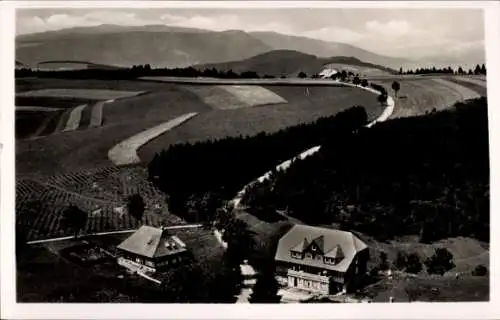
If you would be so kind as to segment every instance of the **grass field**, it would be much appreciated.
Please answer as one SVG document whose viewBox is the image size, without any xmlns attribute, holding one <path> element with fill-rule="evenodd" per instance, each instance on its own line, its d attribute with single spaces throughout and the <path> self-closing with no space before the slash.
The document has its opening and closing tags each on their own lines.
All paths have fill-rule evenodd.
<svg viewBox="0 0 500 320">
<path fill-rule="evenodd" d="M 489 301 L 489 277 L 473 277 L 473 276 L 456 279 L 453 277 L 426 278 L 420 277 L 394 276 L 393 279 L 385 279 L 369 287 L 364 290 L 362 296 L 368 296 L 375 302 L 388 302 L 391 296 L 395 302 L 408 302 L 410 297 L 414 300 L 421 302 L 464 302 Z"/>
<path fill-rule="evenodd" d="M 445 248 L 452 253 L 455 267 L 448 272 L 449 275 L 455 275 L 455 273 L 470 275 L 474 268 L 479 265 L 483 265 L 489 268 L 489 248 L 488 244 L 475 239 L 462 237 L 454 238 L 450 238 L 438 241 L 431 244 L 426 244 L 418 242 L 418 237 L 414 236 L 410 236 L 393 240 L 386 242 L 378 242 L 371 238 L 364 235 L 360 235 L 362 240 L 368 244 L 370 248 L 370 254 L 371 258 L 370 265 L 375 266 L 379 263 L 379 256 L 382 251 L 387 253 L 389 262 L 395 262 L 399 250 L 408 254 L 413 253 L 417 254 L 422 262 L 433 255 L 436 248 Z M 421 274 L 425 275 L 427 271 L 423 270 Z"/>
<path fill-rule="evenodd" d="M 84 113 L 88 112 L 88 121 L 85 130 L 77 130 L 53 135 L 32 141 L 28 140 L 22 141 L 16 141 L 16 174 L 21 175 L 29 175 L 38 174 L 51 175 L 59 173 L 78 171 L 112 164 L 108 157 L 108 151 L 115 145 L 128 138 L 149 128 L 173 119 L 187 112 L 210 110 L 210 108 L 188 91 L 185 100 L 180 90 L 175 89 L 176 93 L 171 96 L 167 93 L 156 93 L 128 99 L 118 100 L 104 106 L 102 117 L 102 127 L 88 128 L 90 122 L 92 109 L 87 107 Z M 81 119 L 85 119 L 83 114 Z"/>
<path fill-rule="evenodd" d="M 468 88 L 476 92 L 482 96 L 487 96 L 487 89 L 486 82 L 483 80 L 475 78 L 461 77 L 451 77 L 446 80 L 448 80 Z"/>
<path fill-rule="evenodd" d="M 313 121 L 318 118 L 331 115 L 356 105 L 364 105 L 370 118 L 373 119 L 382 112 L 382 107 L 376 102 L 376 95 L 357 88 L 337 87 L 310 87 L 308 96 L 304 87 L 292 86 L 281 87 L 277 86 L 263 86 L 285 99 L 288 104 L 272 105 L 234 110 L 214 110 L 202 113 L 183 125 L 172 130 L 153 140 L 139 149 L 139 157 L 147 162 L 158 152 L 172 144 L 180 142 L 192 142 L 210 139 L 217 139 L 229 136 L 248 135 L 253 135 L 263 131 L 268 132 L 274 132 L 286 127 Z"/>
<path fill-rule="evenodd" d="M 165 84 L 145 81 L 123 80 L 107 80 L 85 79 L 75 79 L 67 80 L 69 79 L 46 78 L 20 78 L 15 80 L 15 89 L 16 93 L 22 93 L 27 91 L 51 89 L 94 89 L 107 90 L 130 91 L 143 91 L 154 92 L 163 90 L 165 88 Z"/>
<path fill-rule="evenodd" d="M 198 95 L 205 103 L 211 106 L 215 109 L 236 109 L 248 107 L 253 107 L 263 105 L 286 103 L 287 101 L 273 92 L 260 86 L 242 85 L 222 85 L 218 86 L 187 86 L 185 87 Z"/>
<path fill-rule="evenodd" d="M 479 96 L 479 94 L 467 88 L 448 81 L 444 82 L 433 79 L 420 79 L 418 80 L 404 80 L 400 81 L 401 88 L 395 101 L 395 107 L 394 112 L 391 118 L 407 117 L 423 115 L 434 110 L 440 110 L 452 107 L 457 101 L 461 101 Z M 382 85 L 393 93 L 391 88 L 392 80 L 380 80 L 375 82 Z"/>
<path fill-rule="evenodd" d="M 28 91 L 17 93 L 18 96 L 25 97 L 35 97 L 33 98 L 41 97 L 75 99 L 73 98 L 80 99 L 105 100 L 118 99 L 134 96 L 146 93 L 143 91 L 123 91 L 104 89 L 79 89 L 55 88 L 53 89 L 44 89 Z"/>
</svg>

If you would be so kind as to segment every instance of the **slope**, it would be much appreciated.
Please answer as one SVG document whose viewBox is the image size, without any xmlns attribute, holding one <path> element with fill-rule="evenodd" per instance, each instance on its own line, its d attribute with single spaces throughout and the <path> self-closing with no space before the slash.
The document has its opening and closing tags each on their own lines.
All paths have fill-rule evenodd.
<svg viewBox="0 0 500 320">
<path fill-rule="evenodd" d="M 335 42 L 330 42 L 303 37 L 281 34 L 274 32 L 249 32 L 252 36 L 275 50 L 285 49 L 298 51 L 317 56 L 322 57 L 342 56 L 355 57 L 363 61 L 388 67 L 398 69 L 402 65 L 411 64 L 411 60 L 402 58 L 390 57 L 379 55 L 369 51 L 347 44 Z"/>
<path fill-rule="evenodd" d="M 143 31 L 139 29 L 132 29 L 132 31 L 100 33 L 82 32 L 44 33 L 16 38 L 16 59 L 30 65 L 35 65 L 40 62 L 50 60 L 68 60 L 89 61 L 94 63 L 121 66 L 127 66 L 137 64 L 148 64 L 152 66 L 171 67 L 185 66 L 205 62 L 218 62 L 244 59 L 271 50 L 267 45 L 245 33 L 240 31 L 216 32 L 192 32 L 178 31 L 174 32 L 150 31 Z"/>
<path fill-rule="evenodd" d="M 321 72 L 324 66 L 331 64 L 359 66 L 376 69 L 386 72 L 392 73 L 396 71 L 381 66 L 365 62 L 353 57 L 342 56 L 326 58 L 321 58 L 313 55 L 291 50 L 274 50 L 269 52 L 263 53 L 244 60 L 218 63 L 195 65 L 194 68 L 201 70 L 208 68 L 214 68 L 225 71 L 231 70 L 238 73 L 246 71 L 252 71 L 257 72 L 260 76 L 269 75 L 278 77 L 283 75 L 290 76 L 297 76 L 300 71 L 304 72 L 309 76 Z"/>
<path fill-rule="evenodd" d="M 143 64 L 149 63 L 153 66 L 179 67 L 195 64 L 212 63 L 245 59 L 255 55 L 274 50 L 294 50 L 321 57 L 342 56 L 352 56 L 364 61 L 394 68 L 398 68 L 408 60 L 382 56 L 347 44 L 330 42 L 269 32 L 247 32 L 236 30 L 230 30 L 221 32 L 199 29 L 174 27 L 162 25 L 130 26 L 101 25 L 99 26 L 70 28 L 54 31 L 40 33 L 21 35 L 16 38 L 16 59 L 30 65 L 47 60 L 80 60 L 103 64 L 120 65 Z"/>
</svg>

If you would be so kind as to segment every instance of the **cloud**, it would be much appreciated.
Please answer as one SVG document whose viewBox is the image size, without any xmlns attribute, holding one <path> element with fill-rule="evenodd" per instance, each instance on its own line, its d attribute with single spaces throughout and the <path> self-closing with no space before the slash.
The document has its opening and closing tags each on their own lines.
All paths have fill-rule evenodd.
<svg viewBox="0 0 500 320">
<path fill-rule="evenodd" d="M 366 38 L 366 35 L 360 33 L 347 28 L 339 27 L 326 27 L 321 29 L 306 31 L 308 32 L 301 33 L 302 36 L 314 38 L 326 41 L 329 41 L 345 43 L 357 43 L 361 41 Z"/>
<path fill-rule="evenodd" d="M 97 26 L 103 24 L 111 24 L 127 26 L 137 26 L 151 24 L 162 24 L 161 19 L 143 19 L 138 17 L 136 13 L 111 10 L 105 11 L 93 11 L 80 15 L 68 14 L 64 13 L 60 14 L 52 14 L 45 18 L 38 16 L 17 18 L 17 33 L 20 34 L 58 30 L 61 29 L 75 27 L 84 27 Z"/>
<path fill-rule="evenodd" d="M 469 25 L 462 22 L 455 22 L 453 12 L 437 17 L 434 10 L 430 14 L 419 13 L 415 11 L 405 12 L 382 11 L 376 13 L 371 11 L 362 16 L 358 10 L 355 15 L 349 16 L 345 11 L 334 19 L 329 13 L 318 14 L 307 11 L 291 11 L 287 12 L 262 10 L 233 11 L 229 10 L 208 11 L 204 10 L 145 10 L 113 9 L 96 9 L 85 10 L 43 11 L 20 11 L 16 20 L 17 33 L 21 34 L 57 30 L 65 28 L 92 26 L 107 24 L 130 26 L 158 24 L 182 27 L 198 28 L 219 31 L 230 30 L 261 31 L 272 31 L 280 33 L 302 36 L 328 41 L 346 43 L 380 54 L 392 56 L 417 57 L 435 54 L 465 54 L 484 45 L 484 33 L 480 24 Z M 414 17 L 419 14 L 423 17 Z"/>
<path fill-rule="evenodd" d="M 161 20 L 167 25 L 181 27 L 197 28 L 217 31 L 232 30 L 236 29 L 250 31 L 274 31 L 284 33 L 291 33 L 292 31 L 290 27 L 285 24 L 276 22 L 267 22 L 263 23 L 253 19 L 244 19 L 237 15 L 233 14 L 221 14 L 213 16 L 207 16 L 197 15 L 189 17 L 170 14 L 165 14 L 161 16 Z"/>
<path fill-rule="evenodd" d="M 407 35 L 415 31 L 410 24 L 410 23 L 404 20 L 391 20 L 385 23 L 381 22 L 377 20 L 373 20 L 365 23 L 365 27 L 368 32 L 392 37 L 394 36 L 398 37 Z"/>
</svg>

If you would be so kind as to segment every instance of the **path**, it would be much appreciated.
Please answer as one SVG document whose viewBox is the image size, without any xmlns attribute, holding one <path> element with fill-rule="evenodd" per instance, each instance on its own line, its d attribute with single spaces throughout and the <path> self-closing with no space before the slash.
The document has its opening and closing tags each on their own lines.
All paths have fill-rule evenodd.
<svg viewBox="0 0 500 320">
<path fill-rule="evenodd" d="M 72 239 L 75 237 L 73 236 L 67 236 L 63 237 L 38 240 L 36 240 L 27 242 L 27 244 L 36 244 L 50 242 L 62 241 Z M 97 233 L 85 234 L 85 236 L 97 236 L 114 234 L 129 233 L 136 231 L 136 229 L 131 229 L 127 230 L 121 230 L 117 231 L 101 232 Z M 189 225 L 185 225 L 169 226 L 164 228 L 168 230 L 182 229 L 195 228 L 199 228 L 203 226 L 202 224 L 190 224 Z"/>
<path fill-rule="evenodd" d="M 141 162 L 137 152 L 140 147 L 151 140 L 176 127 L 187 121 L 199 113 L 194 112 L 192 113 L 188 113 L 166 122 L 141 132 L 119 143 L 109 150 L 108 157 L 115 165 L 124 165 L 137 164 Z"/>
</svg>

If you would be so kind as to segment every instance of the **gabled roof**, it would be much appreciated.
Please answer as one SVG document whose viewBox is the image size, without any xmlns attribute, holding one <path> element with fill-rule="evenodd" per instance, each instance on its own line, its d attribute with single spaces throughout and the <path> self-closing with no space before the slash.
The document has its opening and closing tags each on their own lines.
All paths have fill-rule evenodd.
<svg viewBox="0 0 500 320">
<path fill-rule="evenodd" d="M 288 262 L 292 263 L 305 265 L 342 272 L 345 272 L 358 252 L 367 249 L 367 245 L 352 233 L 345 231 L 302 225 L 297 224 L 288 231 L 279 241 L 275 257 L 276 261 Z M 322 241 L 322 250 L 326 256 L 343 258 L 340 262 L 334 265 L 324 263 L 323 260 L 311 259 L 306 258 L 302 259 L 292 258 L 290 251 L 296 248 L 301 244 L 307 241 L 309 244 L 316 240 L 320 240 L 315 242 L 318 246 Z"/>
<path fill-rule="evenodd" d="M 142 226 L 130 236 L 125 240 L 116 248 L 123 250 L 142 256 L 150 258 L 156 258 L 186 251 L 186 246 L 178 237 L 174 236 L 170 237 L 165 229 L 148 226 Z"/>
<path fill-rule="evenodd" d="M 334 258 L 339 260 L 345 258 L 345 256 L 340 245 L 338 245 L 333 248 L 333 249 L 323 255 L 326 257 Z"/>
<path fill-rule="evenodd" d="M 318 247 L 320 251 L 324 253 L 325 252 L 324 243 L 324 235 L 322 235 L 312 240 L 311 245 L 314 244 Z"/>
<path fill-rule="evenodd" d="M 309 243 L 307 239 L 305 237 L 304 240 L 300 242 L 292 249 L 291 249 L 292 251 L 301 252 L 306 249 L 309 245 Z"/>
</svg>

